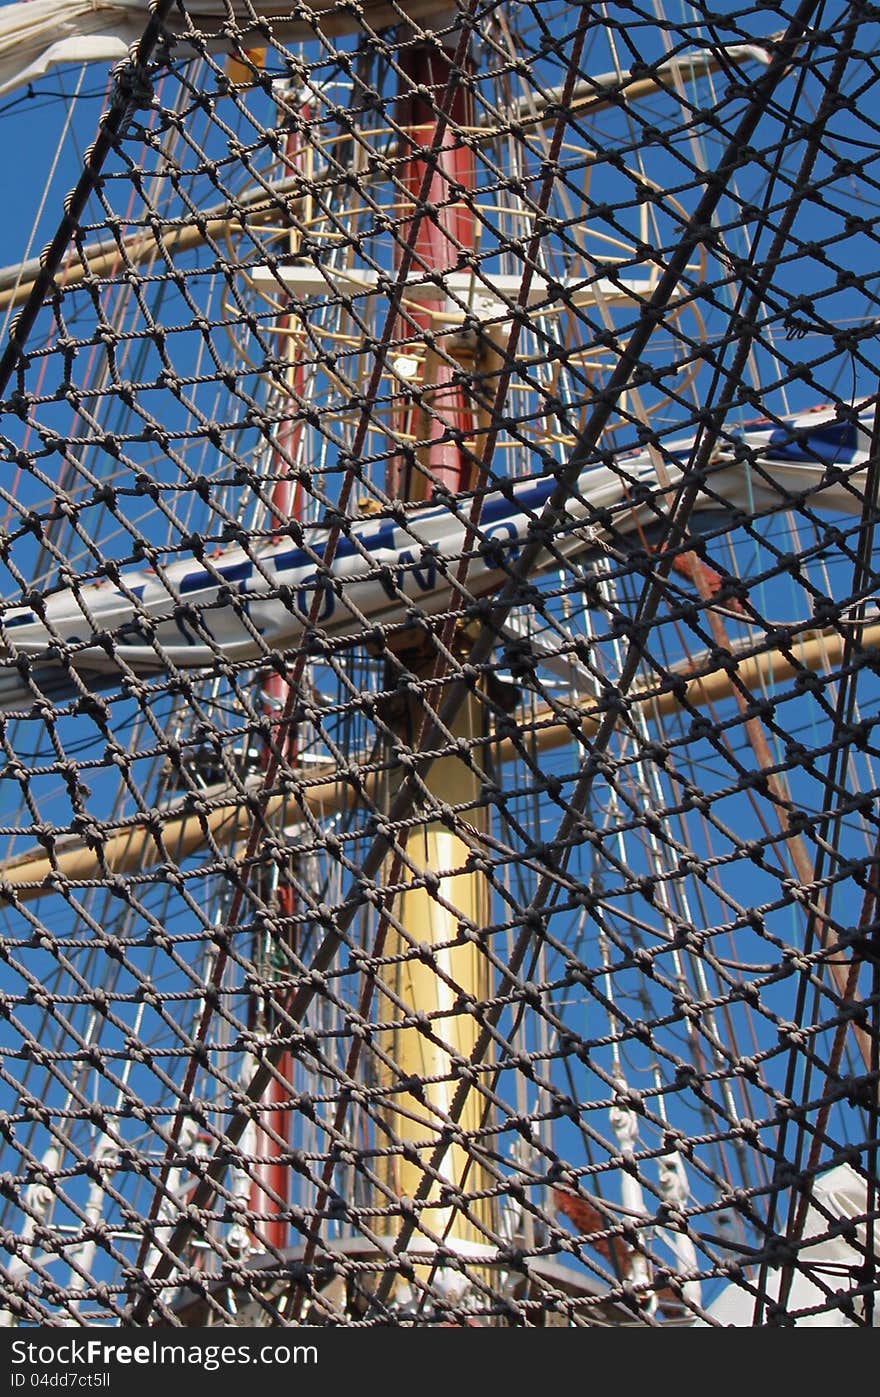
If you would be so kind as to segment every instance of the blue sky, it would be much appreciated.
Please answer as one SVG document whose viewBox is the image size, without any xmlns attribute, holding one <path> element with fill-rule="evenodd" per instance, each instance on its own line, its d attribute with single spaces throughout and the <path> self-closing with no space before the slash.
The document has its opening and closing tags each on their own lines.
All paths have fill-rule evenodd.
<svg viewBox="0 0 880 1397">
<path fill-rule="evenodd" d="M 876 131 L 870 97 L 860 84 L 872 74 L 870 66 L 853 71 L 854 109 L 842 108 L 831 124 L 831 137 L 821 153 L 817 167 L 820 192 L 803 211 L 788 249 L 793 259 L 778 268 L 774 289 L 761 310 L 766 322 L 761 325 L 756 352 L 758 374 L 764 384 L 772 384 L 767 403 L 760 394 L 737 405 L 733 420 L 756 415 L 765 408 L 780 413 L 786 402 L 776 380 L 790 380 L 791 391 L 786 404 L 796 409 L 838 393 L 841 399 L 874 389 L 875 342 L 868 339 L 858 346 L 850 383 L 851 354 L 834 348 L 832 322 L 851 326 L 874 320 L 874 294 L 878 264 L 873 221 L 876 210 Z M 760 1050 L 775 1042 L 776 1018 L 784 1018 L 792 1003 L 792 979 L 776 979 L 764 962 L 788 943 L 796 944 L 803 930 L 803 914 L 790 890 L 781 895 L 779 873 L 763 865 L 760 850 L 753 860 L 738 857 L 743 840 L 763 838 L 749 791 L 736 787 L 736 760 L 754 765 L 731 703 L 721 713 L 721 725 L 730 727 L 736 755 L 732 758 L 716 735 L 701 733 L 688 713 L 669 727 L 675 754 L 714 796 L 716 817 L 727 829 L 708 831 L 693 809 L 666 812 L 670 836 L 668 885 L 678 887 L 679 872 L 671 863 L 675 840 L 709 857 L 711 836 L 715 840 L 713 873 L 721 885 L 723 896 L 703 883 L 689 912 L 695 921 L 717 933 L 730 922 L 729 956 L 747 967 L 743 973 L 759 985 L 762 998 Z M 607 820 L 611 828 L 591 853 L 584 847 L 578 853 L 581 876 L 586 879 L 592 873 L 604 899 L 604 912 L 620 938 L 608 954 L 619 961 L 616 981 L 621 1021 L 638 1024 L 647 980 L 626 957 L 627 938 L 647 937 L 663 928 L 664 916 L 650 888 L 633 889 L 633 873 L 648 881 L 654 856 L 643 814 L 665 800 L 672 806 L 682 787 L 667 783 L 662 770 L 650 767 L 647 776 L 636 770 L 640 756 L 621 748 L 621 769 L 634 786 L 624 788 L 634 803 L 628 807 L 620 794 L 600 783 L 592 813 L 599 824 Z M 0 263 L 12 263 L 19 255 L 46 187 L 65 103 L 50 94 L 71 89 L 70 74 L 58 74 L 39 82 L 36 96 L 0 101 L 0 115 L 7 133 L 7 148 L 27 152 L 24 160 L 9 161 L 0 176 L 0 194 L 6 213 L 0 228 Z M 748 534 L 713 523 L 712 549 L 722 564 L 763 575 L 753 595 L 768 623 L 803 615 L 810 587 L 779 558 L 790 545 L 788 525 L 776 519 Z M 743 221 L 742 201 L 752 200 L 752 213 L 758 222 L 762 198 L 767 200 L 774 222 L 804 154 L 803 130 L 791 131 L 785 101 L 795 92 L 797 76 L 783 85 L 778 109 L 768 111 L 755 146 L 765 152 L 785 137 L 785 149 L 776 169 L 768 169 L 768 159 L 759 159 L 744 172 L 743 200 L 724 200 L 720 210 L 721 221 L 729 231 L 729 251 L 738 256 L 746 246 L 736 220 Z M 660 189 L 658 224 L 671 247 L 678 216 L 673 197 L 691 208 L 695 193 L 680 186 L 700 182 L 688 165 L 694 157 L 688 130 L 681 128 L 674 141 L 674 151 L 664 156 L 651 149 L 648 135 L 626 132 L 624 123 L 610 116 L 575 136 L 582 146 L 603 130 L 628 147 L 627 161 L 634 163 L 644 154 L 658 160 L 653 172 Z M 577 1031 L 591 1041 L 595 1070 L 583 1074 L 598 1103 L 614 1065 L 607 1037 L 608 1012 L 600 994 L 564 982 L 564 956 L 557 950 L 550 955 L 547 974 L 560 977 L 554 987 L 554 1004 L 565 1009 Z M 825 747 L 830 699 L 823 694 L 813 703 L 802 694 L 782 705 L 778 716 L 768 721 L 773 749 L 784 758 L 786 739 L 810 740 L 821 753 L 819 774 L 805 767 L 793 777 L 797 797 L 812 808 L 821 802 L 821 764 L 829 757 Z M 100 105 L 101 79 L 96 75 L 88 97 L 80 102 L 69 144 L 56 169 L 32 251 L 37 254 L 54 230 L 61 201 L 76 179 L 82 151 L 92 138 Z M 685 357 L 691 353 L 700 383 L 714 389 L 712 365 L 700 342 L 699 323 L 692 318 L 692 310 L 685 308 L 667 335 L 662 326 L 647 361 L 660 366 L 668 356 L 671 334 L 679 335 Z M 558 941 L 597 961 L 596 922 L 582 916 L 582 909 L 574 904 L 560 907 L 551 923 Z M 723 330 L 737 283 L 732 273 L 727 284 L 723 261 L 711 261 L 708 278 L 712 288 L 704 295 L 708 341 Z M 97 750 L 94 806 L 116 795 L 115 769 L 108 776 L 106 755 L 92 733 L 85 738 L 72 722 L 62 733 L 78 760 L 90 760 Z M 543 768 L 559 777 L 570 792 L 575 780 L 574 760 L 579 754 L 569 749 L 528 771 L 533 790 L 514 808 L 526 827 L 534 815 L 539 777 Z M 605 197 L 617 200 L 630 218 L 636 206 L 632 177 L 616 170 L 601 148 L 592 177 L 596 186 L 604 178 Z M 684 627 L 684 642 L 671 622 L 654 640 L 658 663 L 681 657 L 682 650 L 706 643 L 706 628 L 691 627 L 683 612 L 676 622 Z M 825 558 L 818 549 L 810 564 L 809 580 L 832 597 L 845 594 L 851 570 L 851 557 L 831 558 L 828 574 L 823 572 Z M 153 734 L 151 755 L 132 762 L 137 782 L 156 782 L 164 725 L 169 723 L 173 695 L 165 694 L 155 707 L 158 732 Z M 637 1028 L 626 1027 L 628 1066 L 635 1082 L 653 1091 L 657 1061 L 643 1048 Z M 586 579 L 577 578 L 578 585 L 563 591 L 558 613 L 575 634 L 587 634 Z M 684 406 L 680 378 L 673 377 L 673 401 L 658 409 L 658 419 L 667 437 L 680 433 L 690 420 L 690 407 Z M 694 1134 L 700 1133 L 700 1100 L 679 1098 L 670 1089 L 668 1109 Z M 67 809 L 57 797 L 58 771 L 32 776 L 33 786 L 49 813 Z M 660 989 L 652 983 L 653 1002 L 672 1012 L 677 999 L 672 953 L 663 963 L 669 979 Z M 865 675 L 859 688 L 864 712 L 872 724 L 877 710 L 877 680 Z M 837 905 L 843 919 L 856 917 L 861 893 L 852 885 L 843 885 Z M 821 98 L 821 74 L 827 72 L 828 57 L 810 78 L 803 102 L 809 113 Z M 611 675 L 621 656 L 617 640 L 606 630 L 600 648 L 603 663 Z M 180 403 L 170 393 L 157 391 L 158 408 L 174 426 L 183 416 Z M 740 914 L 742 907 L 767 909 L 770 928 L 766 935 L 751 928 Z M 183 936 L 189 935 L 195 913 L 178 901 L 170 925 Z M 558 1137 L 575 1154 L 581 1143 L 582 1120 L 561 1125 Z M 621 578 L 622 608 L 633 607 L 642 582 L 637 574 Z M 788 1061 L 774 1046 L 767 1072 L 778 1091 Z M 695 1167 L 693 1187 L 700 1197 L 711 1203 L 713 1183 L 709 1167 L 703 1175 Z M 628 877 L 615 879 L 619 854 L 617 839 L 630 834 Z M 552 801 L 543 800 L 539 818 L 545 822 L 542 833 L 551 835 L 560 812 Z M 189 357 L 193 340 L 185 327 L 177 334 L 175 352 L 181 365 Z M 842 825 L 843 848 L 864 849 L 853 820 Z M 42 405 L 38 414 L 44 424 L 56 425 L 68 409 L 57 405 Z M 767 230 L 761 231 L 753 275 L 759 275 L 772 240 Z M 131 544 L 120 523 L 111 542 L 103 535 L 101 542 L 125 555 Z M 670 1034 L 671 1054 L 689 1046 L 684 1023 L 677 1023 Z M 125 218 L 128 192 L 121 181 L 110 190 L 114 208 Z M 514 832 L 506 829 L 505 836 L 518 849 L 522 875 L 527 881 L 532 871 Z M 724 143 L 721 136 L 709 130 L 705 136 L 709 165 Z M 808 297 L 799 309 L 797 323 L 784 321 L 793 293 Z M 781 22 L 776 11 L 760 10 L 750 20 L 774 28 Z M 170 894 L 158 881 L 145 894 L 157 908 Z M 591 1120 L 607 1136 L 607 1103 L 596 1106 Z M 193 882 L 194 893 L 206 904 L 217 887 L 206 882 Z M 718 96 L 727 120 L 734 120 L 739 98 Z M 864 786 L 871 784 L 867 764 L 860 752 L 852 757 Z M 570 152 L 567 157 L 582 175 L 593 157 Z M 853 269 L 861 283 L 851 287 L 838 282 L 838 270 Z M 48 962 L 43 951 L 34 951 L 29 963 L 42 975 Z M 125 735 L 133 714 L 120 703 L 115 711 Z M 33 727 L 19 734 L 20 748 L 27 751 L 34 743 Z M 810 527 L 821 528 L 815 520 L 802 520 L 804 538 L 814 542 Z M 180 299 L 162 308 L 169 320 L 180 313 Z M 604 72 L 609 59 L 597 43 L 596 66 Z M 511 451 L 510 459 L 525 461 L 525 470 L 534 469 L 534 458 L 526 452 L 519 459 Z M 666 1109 L 666 1095 L 659 1091 L 653 1099 L 654 1110 Z M 848 154 L 858 168 L 835 165 L 839 154 Z M 715 1142 L 720 1153 L 736 1150 L 729 1138 Z M 220 131 L 213 129 L 211 153 L 222 149 Z M 168 532 L 174 547 L 184 549 L 180 530 Z M 600 1179 L 613 1192 L 619 1181 L 609 1165 L 610 1180 Z M 650 1136 L 655 1153 L 661 1129 L 656 1121 Z M 88 529 L 98 529 L 98 510 L 86 518 Z M 728 616 L 731 633 L 738 638 L 741 622 Z M 785 362 L 774 365 L 771 350 L 775 344 Z M 333 397 L 329 387 L 321 402 L 322 412 Z M 664 98 L 656 100 L 658 115 L 669 107 Z M 362 715 L 341 714 L 356 726 Z M 369 676 L 369 658 L 359 657 L 365 674 Z M 582 370 L 576 367 L 570 377 L 575 387 Z M 845 224 L 849 216 L 867 220 L 862 224 Z M 675 1072 L 668 1057 L 662 1064 L 664 1072 Z M 210 180 L 201 180 L 201 192 L 210 192 Z M 613 216 L 598 231 L 615 228 Z M 331 451 L 329 477 L 334 478 L 335 463 Z M 79 321 L 89 329 L 88 308 Z M 38 364 L 35 360 L 29 382 L 35 382 Z M 537 1091 L 528 1103 L 537 1111 Z M 219 702 L 212 716 L 221 723 Z M 11 424 L 10 436 L 21 430 L 17 423 Z M 764 1107 L 772 1111 L 772 1090 Z M 722 372 L 729 362 L 729 354 L 721 360 Z M 645 391 L 648 402 L 654 401 L 649 386 Z M 331 680 L 329 664 L 321 677 Z M 238 719 L 233 715 L 228 721 L 233 729 Z M 765 1126 L 766 1137 L 771 1138 L 772 1126 Z M 720 981 L 729 965 L 720 966 Z M 21 543 L 21 557 L 29 545 Z M 665 384 L 655 394 L 662 398 Z M 132 458 L 140 448 L 131 446 Z M 235 352 L 226 346 L 231 361 Z M 48 372 L 58 373 L 53 362 Z M 675 915 L 685 916 L 680 906 Z M 618 796 L 622 803 L 615 814 Z"/>
</svg>

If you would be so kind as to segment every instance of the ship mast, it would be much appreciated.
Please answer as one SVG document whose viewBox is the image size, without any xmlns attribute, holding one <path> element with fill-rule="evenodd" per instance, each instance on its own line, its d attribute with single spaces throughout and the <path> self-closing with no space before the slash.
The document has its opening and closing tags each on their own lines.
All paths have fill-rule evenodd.
<svg viewBox="0 0 880 1397">
<path fill-rule="evenodd" d="M 483 946 L 490 914 L 490 890 L 485 873 L 473 870 L 460 820 L 477 839 L 487 826 L 476 774 L 462 756 L 445 756 L 432 763 L 422 799 L 390 862 L 388 882 L 398 890 L 385 911 L 384 960 L 378 995 L 380 1081 L 389 1152 L 383 1160 L 377 1203 L 389 1213 L 383 1224 L 392 1236 L 401 1226 L 400 1199 L 423 1199 L 410 1251 L 429 1256 L 440 1247 L 434 1266 L 417 1268 L 397 1285 L 397 1297 L 422 1312 L 440 1299 L 453 1306 L 468 1289 L 467 1275 L 452 1259 L 472 1260 L 487 1249 L 492 1207 L 486 1199 L 468 1208 L 441 1205 L 443 1190 L 480 1195 L 490 1186 L 484 1170 L 461 1145 L 451 1145 L 427 1191 L 425 1175 L 458 1084 L 457 1065 L 471 1059 L 480 1024 L 463 1006 L 491 998 L 491 972 Z M 396 399 L 386 494 L 408 503 L 425 501 L 437 490 L 456 496 L 473 484 L 475 411 L 466 385 L 474 370 L 474 346 L 467 336 L 436 333 L 447 304 L 443 278 L 472 261 L 476 241 L 474 156 L 461 137 L 475 126 L 468 62 L 456 71 L 451 50 L 420 38 L 403 48 L 401 90 L 396 109 L 403 159 L 400 181 L 403 204 L 396 261 L 411 255 L 411 276 L 437 284 L 433 296 L 398 314 L 389 367 Z M 421 737 L 444 702 L 443 657 L 434 634 L 415 629 L 396 640 L 385 672 L 396 758 L 418 751 Z M 451 734 L 469 752 L 484 720 L 480 696 L 473 691 L 462 706 Z M 463 1133 L 480 1131 L 483 1102 L 479 1091 L 473 1088 L 457 1126 Z M 401 691 L 399 679 L 413 680 Z"/>
</svg>

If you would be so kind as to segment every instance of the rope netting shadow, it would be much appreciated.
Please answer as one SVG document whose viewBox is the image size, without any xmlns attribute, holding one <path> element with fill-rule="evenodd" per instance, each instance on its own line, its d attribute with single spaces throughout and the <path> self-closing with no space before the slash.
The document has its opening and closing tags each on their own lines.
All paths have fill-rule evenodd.
<svg viewBox="0 0 880 1397">
<path fill-rule="evenodd" d="M 117 0 L 97 14 L 89 4 L 0 6 L 0 122 L 33 169 L 2 231 L 0 385 L 0 1080 L 0 1320 L 8 1325 L 874 1325 L 878 1202 L 878 766 L 877 385 L 878 23 L 872 6 L 836 0 L 710 8 L 477 1 L 295 5 L 261 0 Z"/>
</svg>

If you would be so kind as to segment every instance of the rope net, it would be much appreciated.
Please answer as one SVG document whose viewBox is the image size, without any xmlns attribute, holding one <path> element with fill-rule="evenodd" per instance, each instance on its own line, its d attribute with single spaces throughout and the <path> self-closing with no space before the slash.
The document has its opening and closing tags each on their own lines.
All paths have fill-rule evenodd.
<svg viewBox="0 0 880 1397">
<path fill-rule="evenodd" d="M 873 1325 L 878 1127 L 877 424 L 877 15 L 861 1 L 706 8 L 552 3 L 162 3 L 116 7 L 142 37 L 120 65 L 53 69 L 2 99 L 8 150 L 28 145 L 36 178 L 8 214 L 2 309 L 0 768 L 1 1317 L 4 1324 Z"/>
</svg>

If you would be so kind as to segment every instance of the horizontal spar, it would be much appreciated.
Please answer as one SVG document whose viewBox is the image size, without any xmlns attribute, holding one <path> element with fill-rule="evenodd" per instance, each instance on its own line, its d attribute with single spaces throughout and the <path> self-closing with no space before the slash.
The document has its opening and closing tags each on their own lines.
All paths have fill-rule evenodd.
<svg viewBox="0 0 880 1397">
<path fill-rule="evenodd" d="M 21 670 L 28 669 L 37 689 L 55 702 L 78 694 L 74 671 L 85 686 L 112 687 L 128 672 L 149 676 L 194 669 L 210 673 L 230 664 L 253 666 L 296 651 L 308 634 L 357 641 L 372 626 L 403 626 L 414 610 L 425 616 L 467 607 L 503 584 L 557 486 L 553 475 L 509 483 L 482 496 L 478 528 L 469 534 L 470 494 L 401 513 L 342 521 L 332 560 L 324 564 L 331 524 L 297 525 L 297 541 L 270 539 L 182 559 L 156 569 L 120 568 L 114 580 L 50 590 L 29 607 L 7 603 L 0 611 L 0 710 L 28 712 L 36 695 Z M 853 514 L 861 511 L 868 437 L 867 415 L 849 422 L 826 408 L 778 422 L 760 422 L 740 432 L 728 431 L 706 480 L 701 509 L 738 511 L 741 516 L 808 503 L 827 512 Z M 566 508 L 566 519 L 538 558 L 538 571 L 662 522 L 668 500 L 685 475 L 695 441 L 679 438 L 663 448 L 664 480 L 661 487 L 654 458 L 647 450 L 624 453 L 584 470 Z M 468 560 L 465 587 L 456 581 L 461 558 Z"/>
<path fill-rule="evenodd" d="M 633 710 L 644 709 L 649 720 L 662 718 L 681 711 L 703 707 L 730 697 L 737 683 L 748 693 L 777 688 L 803 671 L 820 672 L 832 669 L 841 662 L 846 641 L 836 629 L 792 639 L 787 651 L 777 648 L 740 656 L 733 652 L 736 663 L 734 671 L 726 664 L 705 672 L 695 672 L 694 663 L 669 668 L 670 679 L 685 678 L 685 686 L 632 691 L 627 702 Z M 507 762 L 520 757 L 533 746 L 540 754 L 564 746 L 579 736 L 587 742 L 594 736 L 605 716 L 593 697 L 579 704 L 568 704 L 570 722 L 558 722 L 558 712 L 549 705 L 541 705 L 530 713 L 520 743 L 508 737 L 501 739 L 495 750 L 496 761 Z M 863 626 L 858 649 L 880 650 L 880 622 Z"/>
<path fill-rule="evenodd" d="M 83 883 L 99 881 L 113 875 L 146 872 L 169 858 L 176 863 L 214 840 L 218 845 L 239 842 L 247 837 L 255 817 L 247 804 L 221 804 L 202 814 L 152 811 L 149 825 L 134 823 L 104 829 L 100 851 L 82 843 L 60 843 L 57 851 L 51 856 L 42 849 L 30 851 L 0 867 L 0 898 L 25 902 Z M 263 817 L 268 822 L 280 814 L 290 802 L 286 796 L 274 796 L 267 801 Z M 157 815 L 160 823 L 159 832 L 155 828 Z"/>
<path fill-rule="evenodd" d="M 100 855 L 84 844 L 61 844 L 53 857 L 38 847 L 0 866 L 0 898 L 29 902 L 80 883 L 93 883 L 110 874 L 145 873 L 165 858 L 155 831 L 135 818 L 124 826 L 107 826 Z M 161 819 L 161 840 L 168 855 L 177 861 L 206 846 L 210 839 L 227 847 L 246 840 L 255 817 L 243 800 L 234 801 L 230 788 L 222 787 L 199 793 L 203 799 L 223 802 L 199 816 L 178 805 L 166 811 L 150 812 L 151 826 Z M 778 687 L 799 672 L 831 670 L 840 663 L 846 640 L 834 629 L 791 641 L 790 656 L 778 648 L 737 658 L 736 677 L 746 690 Z M 571 722 L 559 722 L 549 706 L 529 714 L 523 725 L 523 741 L 488 739 L 496 762 L 506 763 L 531 750 L 542 753 L 574 741 L 578 734 L 586 741 L 596 732 L 603 715 L 593 697 L 570 707 Z M 295 820 L 306 805 L 316 816 L 332 816 L 356 802 L 355 790 L 330 764 L 307 771 L 294 767 L 284 777 L 297 782 L 294 794 L 268 797 L 262 818 L 268 824 L 280 817 Z M 685 677 L 685 689 L 635 690 L 629 698 L 633 709 L 643 709 L 649 721 L 688 708 L 697 708 L 730 696 L 734 680 L 727 666 L 700 675 L 683 666 L 670 671 L 670 677 Z M 863 650 L 880 648 L 880 623 L 864 626 L 858 646 Z M 362 779 L 366 797 L 374 799 L 382 773 L 371 769 Z"/>
</svg>

